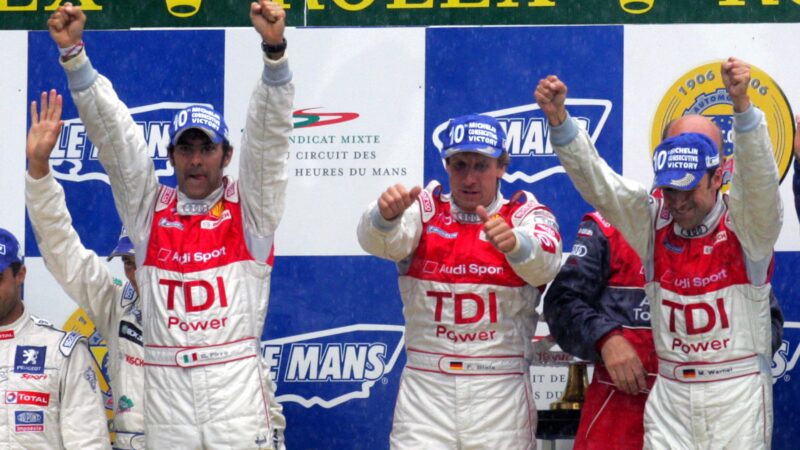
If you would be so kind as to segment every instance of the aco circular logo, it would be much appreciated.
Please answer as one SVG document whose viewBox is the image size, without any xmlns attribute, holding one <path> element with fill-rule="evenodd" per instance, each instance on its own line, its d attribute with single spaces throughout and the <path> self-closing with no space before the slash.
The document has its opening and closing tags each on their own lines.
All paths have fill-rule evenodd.
<svg viewBox="0 0 800 450">
<path fill-rule="evenodd" d="M 727 191 L 730 175 L 733 171 L 733 142 L 732 138 L 733 124 L 733 109 L 731 100 L 725 89 L 720 70 L 723 60 L 718 60 L 693 68 L 678 78 L 664 95 L 659 105 L 652 126 L 650 147 L 652 151 L 661 142 L 665 127 L 672 121 L 688 114 L 699 114 L 707 117 L 720 127 L 723 135 L 723 149 L 724 157 L 723 168 L 725 172 L 723 190 Z M 785 177 L 792 160 L 794 131 L 795 125 L 791 108 L 781 88 L 766 72 L 750 64 L 751 76 L 750 86 L 748 92 L 751 102 L 765 113 L 774 154 L 776 160 L 781 181 Z"/>
</svg>

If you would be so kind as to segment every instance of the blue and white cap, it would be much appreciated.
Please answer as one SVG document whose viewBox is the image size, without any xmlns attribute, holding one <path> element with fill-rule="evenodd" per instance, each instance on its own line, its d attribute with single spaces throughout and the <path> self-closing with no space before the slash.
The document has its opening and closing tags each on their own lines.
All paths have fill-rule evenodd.
<svg viewBox="0 0 800 450">
<path fill-rule="evenodd" d="M 473 114 L 459 117 L 450 120 L 447 126 L 440 136 L 443 143 L 441 154 L 445 159 L 457 153 L 464 152 L 472 152 L 495 158 L 499 158 L 506 149 L 507 142 L 506 133 L 495 118 L 490 116 Z"/>
<path fill-rule="evenodd" d="M 135 256 L 135 251 L 132 242 L 127 234 L 125 227 L 123 225 L 121 231 L 117 245 L 111 253 L 107 258 L 108 262 L 112 259 L 117 256 Z"/>
<path fill-rule="evenodd" d="M 228 128 L 222 115 L 215 110 L 201 105 L 194 105 L 181 110 L 176 113 L 169 127 L 170 144 L 176 145 L 180 137 L 184 132 L 190 129 L 198 129 L 206 133 L 213 143 L 216 144 L 229 140 L 229 135 Z"/>
<path fill-rule="evenodd" d="M 698 133 L 684 133 L 664 140 L 657 147 L 654 153 L 653 160 L 655 175 L 654 188 L 672 188 L 685 191 L 694 189 L 707 170 L 718 167 L 720 163 L 720 159 L 716 144 L 708 136 Z"/>
<path fill-rule="evenodd" d="M 13 263 L 23 263 L 23 257 L 20 251 L 19 243 L 15 236 L 12 233 L 5 229 L 0 228 L 0 272 L 5 271 L 6 268 Z"/>
</svg>

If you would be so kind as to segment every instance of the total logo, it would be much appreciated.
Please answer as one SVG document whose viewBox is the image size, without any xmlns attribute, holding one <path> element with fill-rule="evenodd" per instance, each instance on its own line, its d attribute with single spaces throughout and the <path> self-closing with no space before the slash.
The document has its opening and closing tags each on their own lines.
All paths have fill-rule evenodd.
<svg viewBox="0 0 800 450">
<path fill-rule="evenodd" d="M 6 391 L 5 400 L 5 404 L 11 404 L 45 406 L 49 406 L 50 393 L 30 391 Z"/>
<path fill-rule="evenodd" d="M 358 324 L 275 339 L 262 342 L 261 351 L 273 378 L 279 382 L 277 401 L 282 402 L 295 402 L 309 409 L 316 405 L 326 409 L 333 408 L 351 400 L 369 398 L 371 390 L 377 383 L 388 384 L 387 376 L 394 368 L 398 358 L 402 352 L 404 341 L 404 327 L 400 325 L 370 324 Z"/>
<path fill-rule="evenodd" d="M 109 184 L 109 180 L 98 160 L 98 150 L 87 137 L 85 125 L 77 118 L 64 120 L 64 125 L 56 147 L 51 154 L 50 162 L 56 178 L 76 182 L 96 180 Z M 176 111 L 197 104 L 213 107 L 213 105 L 198 103 L 162 102 L 129 109 L 146 144 L 148 154 L 154 161 L 156 168 L 156 175 L 160 178 L 173 176 L 174 170 L 168 162 L 167 149 L 169 142 L 168 132 L 170 123 Z"/>
<path fill-rule="evenodd" d="M 800 322 L 787 322 L 784 322 L 784 339 L 780 347 L 773 357 L 771 371 L 774 384 L 780 381 L 789 382 L 792 377 L 791 373 L 800 358 L 800 339 L 797 338 L 800 336 Z"/>
<path fill-rule="evenodd" d="M 511 183 L 521 180 L 527 183 L 535 183 L 556 174 L 565 173 L 559 162 L 549 141 L 549 125 L 536 102 L 482 113 L 496 118 L 506 133 L 509 153 L 514 160 L 511 167 L 522 170 L 504 174 L 503 179 Z M 612 109 L 612 101 L 605 99 L 591 99 L 569 98 L 565 101 L 571 115 L 578 121 L 579 125 L 589 133 L 592 142 L 596 142 L 604 127 Z M 437 152 L 441 151 L 443 143 L 441 135 L 447 127 L 448 121 L 444 121 L 434 128 L 432 139 Z"/>
</svg>

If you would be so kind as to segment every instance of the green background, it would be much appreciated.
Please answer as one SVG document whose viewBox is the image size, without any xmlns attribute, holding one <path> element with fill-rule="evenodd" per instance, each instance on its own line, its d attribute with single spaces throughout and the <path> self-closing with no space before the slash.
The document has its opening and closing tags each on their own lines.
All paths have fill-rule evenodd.
<svg viewBox="0 0 800 450">
<path fill-rule="evenodd" d="M 490 0 L 487 7 L 457 8 L 441 8 L 448 0 L 432 0 L 432 8 L 410 9 L 389 9 L 390 1 L 376 0 L 361 11 L 348 11 L 330 0 L 317 0 L 325 9 L 304 11 L 307 2 L 287 0 L 288 25 L 293 26 L 417 26 L 440 25 L 586 24 L 723 23 L 800 22 L 800 0 L 744 0 L 745 6 L 720 6 L 719 2 L 728 0 L 652 0 L 653 6 L 647 13 L 631 14 L 624 11 L 620 5 L 620 0 L 553 0 L 556 6 L 545 7 L 529 6 L 529 2 L 519 1 L 516 7 L 497 7 L 504 0 Z M 178 18 L 168 12 L 165 0 L 94 0 L 102 11 L 89 11 L 91 29 L 115 29 L 161 27 L 217 27 L 250 26 L 248 15 L 249 0 L 204 0 L 196 14 L 186 18 Z M 0 29 L 19 29 L 24 30 L 45 29 L 50 11 L 44 10 L 54 4 L 55 0 L 0 0 Z M 7 11 L 8 8 L 35 7 L 36 11 Z M 777 1 L 777 5 L 763 5 Z M 353 5 L 358 0 L 347 0 Z"/>
</svg>

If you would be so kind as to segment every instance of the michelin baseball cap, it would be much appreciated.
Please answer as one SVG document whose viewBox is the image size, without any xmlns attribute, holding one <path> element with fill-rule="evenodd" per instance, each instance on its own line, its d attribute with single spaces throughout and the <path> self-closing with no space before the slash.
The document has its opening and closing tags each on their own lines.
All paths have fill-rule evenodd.
<svg viewBox="0 0 800 450">
<path fill-rule="evenodd" d="M 507 140 L 505 132 L 494 117 L 483 115 L 472 114 L 451 119 L 441 135 L 443 146 L 441 152 L 442 158 L 447 158 L 457 153 L 464 152 L 472 152 L 495 158 L 499 158 L 506 149 Z"/>
<path fill-rule="evenodd" d="M 199 105 L 194 105 L 181 110 L 176 113 L 169 127 L 169 132 L 170 144 L 176 145 L 180 137 L 184 132 L 190 129 L 197 129 L 203 131 L 211 140 L 215 145 L 229 139 L 228 128 L 221 114 L 215 110 L 205 106 Z"/>
<path fill-rule="evenodd" d="M 0 228 L 0 272 L 4 271 L 10 265 L 14 263 L 23 263 L 23 258 L 20 252 L 19 242 L 12 233 L 5 229 Z"/>
<path fill-rule="evenodd" d="M 135 256 L 135 251 L 132 242 L 127 234 L 126 230 L 123 226 L 122 228 L 118 242 L 116 246 L 107 259 L 109 261 L 118 256 Z"/>
<path fill-rule="evenodd" d="M 720 163 L 720 158 L 716 145 L 708 136 L 698 133 L 684 133 L 664 140 L 657 147 L 654 153 L 653 160 L 655 175 L 654 188 L 671 188 L 685 191 L 694 189 L 707 170 L 718 167 Z"/>
</svg>

